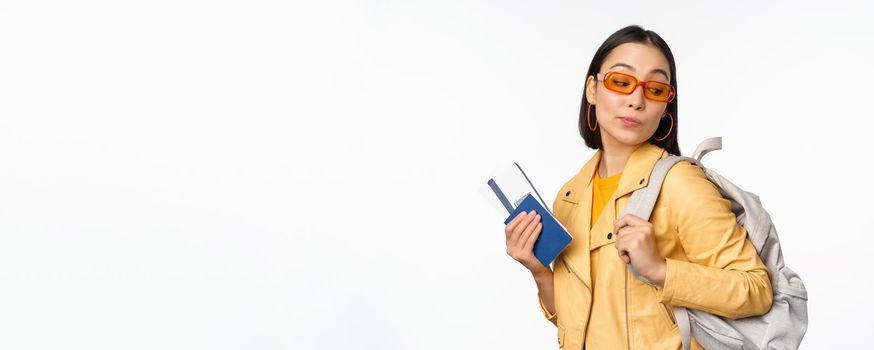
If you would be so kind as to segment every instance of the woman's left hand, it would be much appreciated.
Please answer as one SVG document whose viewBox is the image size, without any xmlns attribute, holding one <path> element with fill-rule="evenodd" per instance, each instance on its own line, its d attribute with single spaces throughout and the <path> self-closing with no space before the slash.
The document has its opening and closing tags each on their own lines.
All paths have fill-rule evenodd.
<svg viewBox="0 0 874 350">
<path fill-rule="evenodd" d="M 656 248 L 652 225 L 651 223 L 629 213 L 622 218 L 615 221 L 613 231 L 617 235 L 615 246 L 618 252 L 619 256 L 626 264 L 631 263 L 634 268 L 641 274 L 648 279 L 659 286 L 663 286 L 666 272 L 666 261 L 658 252 Z"/>
</svg>

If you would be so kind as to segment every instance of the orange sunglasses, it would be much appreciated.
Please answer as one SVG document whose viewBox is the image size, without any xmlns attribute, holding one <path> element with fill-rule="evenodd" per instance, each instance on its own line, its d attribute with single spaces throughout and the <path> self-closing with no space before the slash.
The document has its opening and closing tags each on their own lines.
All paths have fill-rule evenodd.
<svg viewBox="0 0 874 350">
<path fill-rule="evenodd" d="M 628 95 L 632 94 L 638 86 L 644 86 L 644 98 L 658 102 L 671 102 L 675 96 L 675 90 L 671 85 L 656 81 L 639 81 L 632 75 L 612 71 L 605 74 L 597 73 L 597 79 L 603 82 L 605 87 L 609 90 Z"/>
</svg>

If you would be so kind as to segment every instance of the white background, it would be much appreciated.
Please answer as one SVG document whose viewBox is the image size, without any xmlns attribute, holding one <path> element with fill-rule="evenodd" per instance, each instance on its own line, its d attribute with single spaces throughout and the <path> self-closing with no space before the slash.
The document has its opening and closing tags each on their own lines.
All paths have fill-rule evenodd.
<svg viewBox="0 0 874 350">
<path fill-rule="evenodd" d="M 801 275 L 809 291 L 809 328 L 802 349 L 860 348 L 870 339 L 872 214 L 871 155 L 874 12 L 869 4 L 737 1 L 720 7 L 691 1 L 601 4 L 542 1 L 381 1 L 288 3 L 284 1 L 0 1 L 0 349 L 554 349 L 555 327 L 541 317 L 531 274 L 505 254 L 502 219 L 475 191 L 500 160 L 520 161 L 550 204 L 558 189 L 594 154 L 579 138 L 577 123 L 583 80 L 594 51 L 611 33 L 630 23 L 658 32 L 671 46 L 677 61 L 680 147 L 687 156 L 704 137 L 724 136 L 724 150 L 707 155 L 706 163 L 744 188 L 760 195 L 778 228 L 787 263 Z"/>
</svg>

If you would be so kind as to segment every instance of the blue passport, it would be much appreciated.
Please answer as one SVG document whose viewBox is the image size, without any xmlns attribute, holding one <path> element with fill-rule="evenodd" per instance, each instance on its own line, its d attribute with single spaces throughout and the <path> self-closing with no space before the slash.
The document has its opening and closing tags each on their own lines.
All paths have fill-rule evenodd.
<svg viewBox="0 0 874 350">
<path fill-rule="evenodd" d="M 572 237 L 568 231 L 530 194 L 527 194 L 504 222 L 505 225 L 522 212 L 529 212 L 534 209 L 541 217 L 542 227 L 539 236 L 534 245 L 533 250 L 534 254 L 543 265 L 547 266 L 570 244 Z"/>
</svg>

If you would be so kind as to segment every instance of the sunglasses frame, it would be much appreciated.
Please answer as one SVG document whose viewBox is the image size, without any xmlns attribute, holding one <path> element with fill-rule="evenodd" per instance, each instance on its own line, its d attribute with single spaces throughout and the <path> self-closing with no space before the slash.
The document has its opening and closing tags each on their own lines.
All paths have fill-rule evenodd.
<svg viewBox="0 0 874 350">
<path fill-rule="evenodd" d="M 610 75 L 616 74 L 628 77 L 634 81 L 637 82 L 634 87 L 630 92 L 626 92 L 614 90 L 606 86 L 608 84 L 604 84 L 605 88 L 611 91 L 623 94 L 628 95 L 632 94 L 640 85 L 646 88 L 646 84 L 651 82 L 660 84 L 664 84 L 670 87 L 670 95 L 667 100 L 663 101 L 654 99 L 647 96 L 646 91 L 644 91 L 644 97 L 649 100 L 657 102 L 670 103 L 675 98 L 676 94 L 674 87 L 670 84 L 667 84 L 662 82 L 650 80 L 646 81 L 641 81 L 632 75 L 625 73 L 614 71 L 610 71 L 604 74 L 598 72 L 596 76 L 598 81 L 605 82 Z"/>
</svg>

